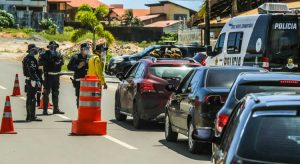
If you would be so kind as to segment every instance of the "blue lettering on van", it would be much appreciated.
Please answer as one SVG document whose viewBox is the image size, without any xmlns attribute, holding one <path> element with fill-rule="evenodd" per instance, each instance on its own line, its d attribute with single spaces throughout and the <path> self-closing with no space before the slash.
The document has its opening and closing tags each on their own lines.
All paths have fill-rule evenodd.
<svg viewBox="0 0 300 164">
<path fill-rule="evenodd" d="M 253 24 L 239 24 L 235 25 L 231 25 L 231 29 L 237 29 L 248 28 L 252 28 L 253 26 Z"/>
<path fill-rule="evenodd" d="M 241 57 L 225 57 L 224 60 L 224 65 L 241 65 Z"/>
</svg>

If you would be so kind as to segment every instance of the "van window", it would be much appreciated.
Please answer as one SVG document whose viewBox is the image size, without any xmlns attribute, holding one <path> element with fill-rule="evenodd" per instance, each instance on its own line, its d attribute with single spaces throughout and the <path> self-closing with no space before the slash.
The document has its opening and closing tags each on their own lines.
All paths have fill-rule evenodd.
<svg viewBox="0 0 300 164">
<path fill-rule="evenodd" d="M 239 54 L 241 51 L 242 42 L 243 38 L 243 32 L 231 32 L 233 33 L 229 33 L 227 45 L 227 53 L 230 54 Z"/>
<path fill-rule="evenodd" d="M 270 35 L 268 52 L 270 60 L 270 67 L 284 67 L 288 64 L 296 64 L 298 60 L 299 52 L 298 43 L 299 43 L 297 22 L 293 20 L 289 20 L 285 21 L 274 21 L 272 25 Z"/>
<path fill-rule="evenodd" d="M 215 55 L 222 53 L 224 45 L 225 37 L 226 33 L 224 33 L 220 35 L 218 40 L 215 46 L 215 50 L 213 51 L 217 54 Z"/>
</svg>

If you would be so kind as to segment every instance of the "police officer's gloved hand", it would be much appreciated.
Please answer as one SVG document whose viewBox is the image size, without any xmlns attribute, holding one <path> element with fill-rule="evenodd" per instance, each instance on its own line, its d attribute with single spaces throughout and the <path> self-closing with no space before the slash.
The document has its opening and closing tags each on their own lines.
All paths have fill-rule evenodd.
<svg viewBox="0 0 300 164">
<path fill-rule="evenodd" d="M 36 84 L 38 88 L 41 88 L 42 86 L 41 82 L 39 81 L 37 81 Z"/>
<path fill-rule="evenodd" d="M 107 89 L 108 87 L 106 83 L 104 84 L 103 85 L 103 89 Z"/>
</svg>

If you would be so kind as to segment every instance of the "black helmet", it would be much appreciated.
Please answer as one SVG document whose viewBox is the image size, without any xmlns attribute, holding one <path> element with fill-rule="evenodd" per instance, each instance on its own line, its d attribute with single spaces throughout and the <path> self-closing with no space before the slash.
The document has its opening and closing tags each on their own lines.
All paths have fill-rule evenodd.
<svg viewBox="0 0 300 164">
<path fill-rule="evenodd" d="M 84 43 L 80 45 L 80 47 L 81 49 L 88 48 L 89 50 L 90 46 L 88 43 Z"/>
<path fill-rule="evenodd" d="M 39 48 L 34 44 L 29 44 L 28 46 L 28 50 L 25 52 L 29 53 L 30 50 L 34 49 L 39 50 Z"/>
<path fill-rule="evenodd" d="M 96 47 L 94 51 L 97 52 L 104 52 L 108 50 L 108 46 L 107 48 L 104 44 L 98 44 L 100 45 L 96 45 Z"/>
<path fill-rule="evenodd" d="M 47 48 L 54 47 L 58 48 L 60 46 L 54 41 L 50 41 L 47 47 Z"/>
</svg>

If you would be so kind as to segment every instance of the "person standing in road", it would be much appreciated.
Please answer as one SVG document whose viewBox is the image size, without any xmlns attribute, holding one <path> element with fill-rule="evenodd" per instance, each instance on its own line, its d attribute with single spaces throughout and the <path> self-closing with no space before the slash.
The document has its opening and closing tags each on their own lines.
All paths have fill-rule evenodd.
<svg viewBox="0 0 300 164">
<path fill-rule="evenodd" d="M 41 106 L 40 105 L 40 103 L 42 92 L 42 87 L 41 87 L 39 88 L 38 88 L 36 96 L 37 107 Z M 41 81 L 41 82 L 43 86 L 43 76 L 42 78 L 43 74 L 43 68 L 39 63 L 38 67 L 39 71 L 39 77 Z M 38 57 L 39 61 L 41 57 L 45 52 L 45 49 L 43 48 L 41 48 L 39 52 L 39 59 Z"/>
<path fill-rule="evenodd" d="M 43 120 L 37 117 L 36 116 L 35 106 L 36 102 L 36 98 L 35 98 L 38 88 L 41 88 L 41 80 L 39 75 L 40 73 L 38 67 L 38 62 L 34 56 L 38 54 L 39 48 L 34 44 L 29 44 L 28 47 L 28 52 L 27 50 L 28 55 L 24 58 L 22 62 L 23 66 L 23 71 L 25 78 L 26 76 L 25 87 L 25 91 L 27 94 L 26 104 L 26 108 L 27 114 L 26 121 L 30 122 L 31 121 L 41 121 Z"/>
<path fill-rule="evenodd" d="M 87 75 L 88 67 L 88 62 L 90 58 L 90 45 L 87 43 L 82 43 L 80 47 L 81 53 L 73 55 L 68 65 L 68 70 L 73 71 L 74 71 L 74 76 L 72 80 L 71 78 L 74 88 L 75 86 L 75 93 L 77 98 L 76 100 L 77 108 L 79 107 L 79 103 L 80 85 L 80 79 L 85 77 Z"/>
<path fill-rule="evenodd" d="M 89 61 L 88 68 L 88 75 L 95 75 L 99 79 L 100 83 L 99 82 L 101 88 L 103 85 L 103 89 L 107 89 L 107 86 L 104 75 L 104 71 L 105 63 L 103 61 L 103 57 L 108 49 L 103 42 L 102 44 L 101 44 L 97 45 L 94 51 L 94 55 L 95 54 Z"/>
<path fill-rule="evenodd" d="M 43 115 L 48 115 L 48 108 L 49 96 L 50 92 L 52 92 L 53 112 L 53 114 L 64 114 L 64 112 L 60 110 L 58 105 L 59 103 L 59 97 L 60 77 L 60 73 L 61 69 L 64 64 L 64 60 L 62 56 L 57 50 L 59 46 L 55 41 L 51 41 L 47 47 L 49 49 L 44 53 L 46 54 L 41 55 L 40 62 L 40 63 L 43 67 L 44 73 L 44 86 L 45 90 L 43 98 L 44 105 L 43 108 Z"/>
</svg>

